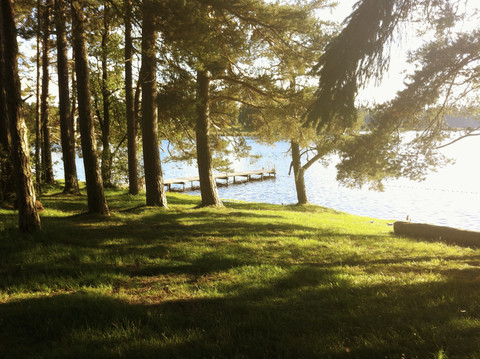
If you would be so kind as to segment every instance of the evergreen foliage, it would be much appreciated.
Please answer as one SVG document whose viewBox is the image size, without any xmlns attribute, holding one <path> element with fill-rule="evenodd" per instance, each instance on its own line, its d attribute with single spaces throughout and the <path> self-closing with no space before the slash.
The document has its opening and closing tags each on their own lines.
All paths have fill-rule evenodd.
<svg viewBox="0 0 480 359">
<path fill-rule="evenodd" d="M 465 21 L 472 14 L 462 13 L 460 3 L 455 1 L 445 1 L 439 2 L 427 0 L 416 2 L 405 0 L 378 1 L 374 0 L 361 0 L 357 5 L 339 36 L 330 43 L 317 65 L 317 72 L 320 77 L 315 103 L 310 110 L 307 123 L 321 132 L 324 128 L 330 131 L 346 131 L 356 119 L 355 97 L 359 88 L 372 79 L 380 79 L 388 66 L 389 60 L 388 47 L 399 33 L 399 29 L 405 21 L 424 21 L 430 29 L 420 33 L 431 40 L 411 57 L 411 61 L 418 64 L 418 68 L 407 81 L 406 89 L 398 93 L 395 99 L 374 109 L 372 116 L 375 120 L 366 134 L 352 137 L 342 148 L 342 160 L 338 167 L 338 179 L 345 184 L 355 186 L 367 184 L 376 189 L 382 189 L 382 180 L 389 177 L 397 178 L 402 176 L 417 180 L 423 179 L 426 172 L 448 162 L 437 151 L 446 138 L 444 115 L 450 111 L 457 109 L 459 100 L 465 105 L 469 94 L 477 90 L 479 55 L 477 30 L 470 34 L 458 33 L 454 27 L 458 22 Z M 421 135 L 412 140 L 398 132 L 411 128 L 423 130 Z"/>
</svg>

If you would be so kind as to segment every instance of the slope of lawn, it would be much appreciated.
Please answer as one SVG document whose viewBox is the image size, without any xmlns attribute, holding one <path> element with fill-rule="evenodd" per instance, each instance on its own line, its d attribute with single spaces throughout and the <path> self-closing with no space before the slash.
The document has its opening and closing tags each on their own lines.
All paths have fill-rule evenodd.
<svg viewBox="0 0 480 359">
<path fill-rule="evenodd" d="M 126 195 L 124 190 L 110 190 L 107 194 L 112 216 L 105 218 L 85 214 L 87 198 L 59 194 L 59 188 L 52 188 L 41 200 L 46 210 L 41 214 L 43 231 L 33 235 L 21 235 L 15 230 L 16 212 L 0 208 L 0 358 L 429 358 L 480 358 L 480 250 L 397 237 L 386 221 L 350 215 L 316 206 L 283 206 L 227 201 L 225 209 L 198 209 L 199 198 L 180 194 L 168 194 L 169 210 L 142 206 L 145 198 Z"/>
</svg>

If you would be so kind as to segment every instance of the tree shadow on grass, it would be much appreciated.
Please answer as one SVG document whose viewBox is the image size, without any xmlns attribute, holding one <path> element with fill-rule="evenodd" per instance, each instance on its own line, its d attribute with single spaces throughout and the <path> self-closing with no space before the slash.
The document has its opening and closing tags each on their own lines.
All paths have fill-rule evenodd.
<svg viewBox="0 0 480 359">
<path fill-rule="evenodd" d="M 0 304 L 0 353 L 2 358 L 120 358 L 194 358 L 217 357 L 256 358 L 277 357 L 294 358 L 374 358 L 431 357 L 443 348 L 450 358 L 474 357 L 480 352 L 479 257 L 471 254 L 443 256 L 444 261 L 463 261 L 474 268 L 465 269 L 436 267 L 428 269 L 437 276 L 435 281 L 405 285 L 396 275 L 412 269 L 410 262 L 436 260 L 436 255 L 394 256 L 372 259 L 367 255 L 338 254 L 334 245 L 330 247 L 322 244 L 339 243 L 344 240 L 354 246 L 357 241 L 367 240 L 370 244 L 383 240 L 382 236 L 353 234 L 284 222 L 281 215 L 270 213 L 259 223 L 254 213 L 240 212 L 240 208 L 226 211 L 174 211 L 154 210 L 140 219 L 123 216 L 104 218 L 89 216 L 76 220 L 52 217 L 45 218 L 43 232 L 35 236 L 35 240 L 0 241 L 0 287 L 3 293 L 24 293 L 72 292 L 34 299 L 22 299 L 20 294 L 14 302 Z M 134 302 L 123 290 L 135 285 L 158 296 L 149 286 L 160 280 L 188 280 L 189 292 L 186 298 L 173 300 L 173 295 L 142 302 L 142 297 Z M 215 281 L 204 277 L 246 272 L 256 267 L 253 277 L 261 274 L 268 266 L 281 268 L 266 280 Z M 343 271 L 342 266 L 353 267 L 363 275 L 378 274 L 388 278 L 381 282 L 373 276 L 371 282 L 356 283 L 354 274 Z M 206 279 L 219 288 L 204 295 L 194 294 L 190 287 Z M 310 240 L 308 248 L 299 239 L 298 232 L 310 239 L 318 238 L 318 246 Z"/>
<path fill-rule="evenodd" d="M 444 281 L 410 285 L 391 284 L 363 286 L 356 286 L 335 270 L 304 267 L 292 267 L 287 276 L 272 279 L 271 283 L 260 288 L 245 285 L 234 296 L 202 298 L 161 302 L 157 304 L 133 304 L 120 297 L 101 295 L 87 291 L 34 299 L 27 299 L 0 305 L 0 344 L 3 358 L 37 357 L 42 358 L 201 358 L 207 357 L 266 358 L 399 358 L 410 357 L 429 358 L 443 348 L 450 358 L 476 357 L 480 350 L 480 329 L 476 323 L 480 318 L 480 310 L 477 305 L 479 284 L 448 277 Z"/>
<path fill-rule="evenodd" d="M 258 221 L 257 214 L 245 212 L 199 211 L 174 211 L 145 207 L 139 207 L 131 211 L 137 214 L 145 213 L 139 218 L 123 218 L 96 216 L 84 213 L 68 217 L 48 218 L 44 219 L 45 227 L 44 232 L 56 237 L 51 239 L 64 238 L 67 242 L 70 238 L 81 245 L 80 237 L 84 239 L 86 244 L 92 241 L 99 243 L 119 238 L 129 239 L 133 241 L 137 240 L 141 242 L 148 240 L 168 240 L 174 238 L 179 241 L 190 241 L 208 237 L 220 237 L 227 238 L 247 236 L 283 237 L 296 236 L 296 231 L 301 231 L 306 233 L 336 236 L 340 235 L 334 230 L 320 229 L 313 226 L 289 224 L 281 221 L 283 217 L 275 215 L 261 215 L 262 221 Z"/>
<path fill-rule="evenodd" d="M 8 234 L 6 233 L 9 229 L 18 227 L 18 211 L 9 209 L 0 209 L 0 239 L 3 235 L 4 236 Z"/>
<path fill-rule="evenodd" d="M 118 281 L 139 276 L 162 276 L 174 274 L 197 276 L 207 275 L 245 266 L 266 264 L 277 265 L 289 265 L 293 262 L 307 262 L 319 258 L 318 246 L 306 247 L 296 238 L 298 230 L 308 237 L 328 237 L 329 241 L 345 236 L 334 231 L 318 229 L 314 227 L 273 222 L 282 216 L 268 215 L 261 222 L 251 223 L 250 219 L 257 219 L 256 214 L 245 212 L 189 211 L 183 212 L 156 210 L 140 219 L 118 218 L 114 216 L 106 218 L 92 215 L 82 215 L 66 218 L 49 217 L 44 219 L 44 230 L 36 235 L 34 240 L 19 242 L 7 241 L 0 244 L 4 277 L 0 279 L 0 289 L 20 291 L 24 288 L 52 288 L 56 290 L 68 286 L 74 288 L 82 287 L 111 286 Z M 328 250 L 323 249 L 322 254 L 326 259 L 329 255 Z M 293 238 L 290 242 L 284 239 Z"/>
<path fill-rule="evenodd" d="M 69 213 L 76 213 L 83 212 L 87 210 L 87 197 L 83 195 L 68 195 L 61 193 L 57 194 L 51 195 L 44 195 L 39 198 L 42 203 L 43 207 L 47 210 L 54 210 Z"/>
</svg>

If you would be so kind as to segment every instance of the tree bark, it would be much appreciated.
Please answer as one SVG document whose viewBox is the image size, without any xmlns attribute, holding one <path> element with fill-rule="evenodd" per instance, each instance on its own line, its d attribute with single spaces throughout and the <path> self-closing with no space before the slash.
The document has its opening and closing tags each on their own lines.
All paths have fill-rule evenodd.
<svg viewBox="0 0 480 359">
<path fill-rule="evenodd" d="M 5 86 L 4 90 L 6 94 L 8 117 L 12 142 L 12 156 L 17 198 L 17 203 L 19 211 L 19 229 L 24 232 L 33 232 L 41 229 L 40 221 L 35 204 L 36 201 L 30 164 L 27 137 L 27 130 L 22 112 L 22 104 L 20 82 L 18 74 L 18 47 L 16 38 L 15 15 L 13 5 L 11 0 L 4 0 L 0 2 L 0 22 L 2 29 L 0 36 L 3 46 L 5 56 L 4 61 L 4 73 L 6 81 L 2 81 Z"/>
<path fill-rule="evenodd" d="M 159 150 L 158 133 L 158 124 L 156 100 L 157 95 L 156 90 L 156 43 L 157 33 L 155 29 L 155 16 L 151 8 L 154 0 L 145 0 L 143 4 L 143 20 L 142 43 L 142 92 L 143 96 L 142 107 L 142 116 L 143 126 L 142 126 L 146 196 L 146 204 L 150 206 L 167 206 L 167 202 L 163 180 Z"/>
<path fill-rule="evenodd" d="M 205 71 L 198 70 L 197 73 L 197 108 L 196 131 L 197 161 L 199 176 L 202 202 L 202 206 L 212 206 L 221 207 L 223 205 L 218 195 L 216 184 L 213 174 L 211 149 L 210 145 L 209 132 L 210 125 L 209 116 L 209 87 L 210 81 L 209 74 Z"/>
<path fill-rule="evenodd" d="M 40 76 L 41 58 L 41 50 L 40 46 L 41 40 L 41 0 L 37 0 L 37 37 L 36 41 L 37 45 L 36 54 L 36 91 L 35 134 L 35 166 L 36 188 L 38 193 L 41 194 L 42 174 L 43 172 L 41 162 L 41 151 L 42 143 L 41 139 L 40 110 L 40 82 L 41 74 Z"/>
<path fill-rule="evenodd" d="M 125 0 L 125 85 L 126 107 L 127 134 L 129 186 L 129 193 L 136 196 L 139 192 L 138 170 L 137 147 L 137 130 L 136 117 L 134 111 L 133 88 L 132 63 L 133 50 L 132 39 L 132 5 L 131 0 Z"/>
<path fill-rule="evenodd" d="M 294 172 L 295 183 L 298 203 L 300 205 L 308 203 L 308 199 L 306 191 L 305 181 L 304 177 L 305 171 L 301 164 L 300 147 L 298 142 L 291 140 L 292 154 L 292 160 Z"/>
<path fill-rule="evenodd" d="M 43 33 L 42 72 L 42 84 L 41 107 L 41 126 L 43 137 L 42 159 L 45 178 L 45 183 L 50 184 L 54 184 L 54 177 L 52 161 L 50 136 L 49 125 L 49 107 L 48 103 L 49 91 L 49 46 L 50 24 L 50 10 L 52 6 L 52 0 L 46 0 L 45 3 L 43 17 Z"/>
<path fill-rule="evenodd" d="M 78 110 L 80 131 L 86 181 L 89 212 L 104 215 L 109 215 L 109 212 L 104 193 L 103 183 L 99 168 L 96 145 L 94 127 L 90 97 L 89 75 L 84 26 L 85 16 L 84 18 L 83 1 L 79 0 L 72 0 L 71 4 L 73 32 L 73 48 L 75 55 L 75 69 L 77 81 Z"/>
<path fill-rule="evenodd" d="M 59 109 L 62 151 L 64 166 L 64 174 L 65 182 L 64 193 L 79 194 L 79 188 L 76 168 L 75 139 L 74 129 L 70 111 L 70 101 L 69 80 L 66 27 L 66 12 L 64 0 L 55 0 L 56 7 L 55 11 L 57 43 L 57 67 L 58 77 L 59 99 Z"/>
<path fill-rule="evenodd" d="M 12 148 L 11 147 L 11 139 L 8 115 L 6 94 L 5 89 L 6 84 L 5 65 L 5 54 L 3 50 L 3 44 L 0 42 L 0 201 L 3 201 L 7 199 L 9 193 L 15 193 L 15 188 L 13 178 L 13 171 L 11 157 Z M 0 40 L 2 37 L 1 32 L 0 28 Z"/>
<path fill-rule="evenodd" d="M 77 87 L 75 75 L 75 71 L 71 71 L 71 102 L 70 100 L 71 106 L 71 118 L 73 126 L 74 132 L 73 131 L 75 137 L 75 133 L 79 133 L 78 122 L 76 119 L 77 107 Z M 75 55 L 73 51 L 72 53 L 72 66 L 74 66 L 75 62 Z M 71 45 L 73 49 L 73 39 Z"/>
<path fill-rule="evenodd" d="M 112 187 L 111 177 L 112 165 L 112 155 L 110 145 L 110 129 L 111 125 L 110 114 L 110 93 L 108 87 L 108 66 L 107 61 L 108 53 L 109 23 L 108 5 L 104 4 L 104 12 L 103 23 L 104 27 L 102 35 L 102 44 L 101 42 L 102 50 L 101 58 L 102 64 L 102 87 L 103 109 L 102 134 L 102 159 L 101 168 L 102 178 L 105 186 Z"/>
</svg>

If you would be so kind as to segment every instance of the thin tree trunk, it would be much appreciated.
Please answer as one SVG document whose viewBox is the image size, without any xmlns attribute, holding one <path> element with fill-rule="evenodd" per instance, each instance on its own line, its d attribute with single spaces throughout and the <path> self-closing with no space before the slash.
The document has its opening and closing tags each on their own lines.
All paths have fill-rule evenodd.
<svg viewBox="0 0 480 359">
<path fill-rule="evenodd" d="M 111 125 L 110 114 L 110 94 L 108 88 L 108 69 L 107 58 L 108 52 L 107 45 L 108 47 L 109 30 L 108 7 L 105 3 L 104 8 L 104 14 L 103 23 L 104 27 L 102 37 L 102 55 L 101 53 L 102 61 L 102 87 L 103 109 L 102 143 L 102 159 L 101 170 L 103 181 L 105 186 L 110 187 L 112 186 L 111 178 L 112 164 L 112 156 L 110 146 L 110 129 Z"/>
<path fill-rule="evenodd" d="M 66 8 L 64 0 L 55 0 L 56 8 L 55 17 L 56 21 L 57 43 L 57 66 L 58 76 L 59 98 L 59 108 L 62 152 L 63 156 L 65 185 L 63 193 L 79 194 L 79 188 L 76 168 L 75 135 L 70 112 L 70 100 L 69 81 L 66 28 Z"/>
<path fill-rule="evenodd" d="M 163 181 L 159 151 L 158 132 L 158 124 L 156 100 L 156 43 L 157 33 L 155 29 L 155 16 L 151 8 L 154 0 L 144 0 L 143 7 L 142 55 L 142 92 L 143 96 L 142 107 L 142 120 L 143 148 L 146 194 L 146 204 L 150 206 L 167 206 L 167 201 Z"/>
<path fill-rule="evenodd" d="M 135 89 L 134 100 L 134 119 L 136 132 L 138 135 L 138 129 L 140 114 L 140 103 L 141 91 L 142 81 L 141 77 L 137 80 L 137 85 Z M 141 74 L 141 68 L 140 70 L 140 76 Z"/>
<path fill-rule="evenodd" d="M 308 199 L 306 191 L 305 180 L 304 176 L 305 170 L 301 164 L 300 147 L 298 142 L 291 140 L 292 154 L 292 160 L 294 172 L 295 183 L 297 196 L 298 204 L 308 204 Z"/>
<path fill-rule="evenodd" d="M 0 38 L 3 44 L 4 52 L 5 56 L 4 61 L 4 80 L 2 81 L 5 87 L 9 123 L 12 142 L 12 156 L 16 188 L 17 199 L 17 203 L 19 211 L 19 230 L 26 232 L 33 232 L 41 229 L 40 220 L 36 208 L 36 203 L 35 194 L 31 170 L 27 138 L 27 130 L 22 112 L 22 104 L 20 82 L 18 74 L 18 47 L 16 37 L 15 17 L 13 5 L 11 0 L 2 0 L 0 3 L 0 23 L 3 31 L 0 31 Z"/>
<path fill-rule="evenodd" d="M 42 84 L 41 107 L 41 120 L 43 136 L 43 149 L 42 151 L 43 167 L 45 175 L 45 182 L 49 184 L 54 184 L 54 178 L 52 161 L 51 148 L 49 125 L 49 108 L 48 104 L 49 90 L 49 46 L 50 24 L 50 10 L 52 6 L 51 0 L 46 0 L 43 15 L 43 39 L 42 68 Z"/>
<path fill-rule="evenodd" d="M 6 85 L 4 52 L 2 43 L 0 43 L 0 201 L 6 201 L 9 193 L 15 193 L 15 188 L 13 178 L 13 171 L 11 157 L 12 150 L 11 145 L 11 139 L 6 96 L 5 87 Z M 0 40 L 1 38 L 1 27 L 0 29 Z"/>
<path fill-rule="evenodd" d="M 209 132 L 210 125 L 209 116 L 209 107 L 208 103 L 209 97 L 209 87 L 210 79 L 207 71 L 197 71 L 197 108 L 196 131 L 197 161 L 199 176 L 202 202 L 202 206 L 212 206 L 221 207 L 223 205 L 218 195 L 216 184 L 213 174 L 211 149 L 210 145 Z"/>
<path fill-rule="evenodd" d="M 79 133 L 78 124 L 76 120 L 77 102 L 77 86 L 76 82 L 75 71 L 71 71 L 71 78 L 72 82 L 71 89 L 71 118 L 72 124 L 74 131 L 74 136 L 75 138 L 75 133 Z M 75 60 L 75 55 L 73 51 L 72 53 L 72 65 L 74 68 Z M 72 49 L 73 47 L 73 40 L 72 42 Z"/>
<path fill-rule="evenodd" d="M 36 65 L 36 101 L 35 124 L 35 163 L 36 187 L 39 194 L 41 194 L 42 177 L 41 154 L 41 150 L 42 144 L 41 140 L 40 109 L 40 83 L 41 51 L 40 47 L 41 41 L 41 0 L 37 0 L 37 34 Z"/>
<path fill-rule="evenodd" d="M 133 93 L 132 59 L 133 54 L 132 37 L 132 25 L 131 21 L 132 11 L 132 5 L 131 0 L 125 0 L 125 85 L 126 107 L 127 135 L 128 157 L 129 189 L 129 193 L 136 196 L 139 192 L 138 170 L 137 147 L 137 132 L 136 117 L 134 112 Z"/>
<path fill-rule="evenodd" d="M 75 55 L 75 67 L 77 82 L 79 123 L 87 189 L 88 205 L 89 212 L 105 215 L 109 215 L 109 212 L 104 193 L 103 183 L 100 172 L 96 148 L 94 125 L 91 109 L 89 80 L 89 76 L 84 25 L 85 20 L 82 0 L 72 0 L 71 6 L 72 12 L 73 36 L 73 47 Z"/>
</svg>

